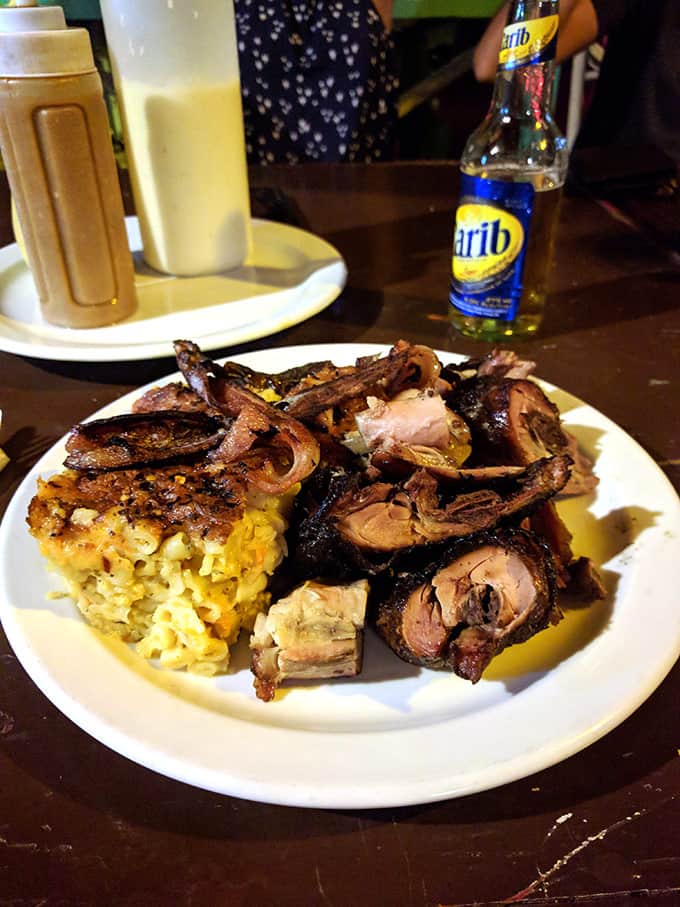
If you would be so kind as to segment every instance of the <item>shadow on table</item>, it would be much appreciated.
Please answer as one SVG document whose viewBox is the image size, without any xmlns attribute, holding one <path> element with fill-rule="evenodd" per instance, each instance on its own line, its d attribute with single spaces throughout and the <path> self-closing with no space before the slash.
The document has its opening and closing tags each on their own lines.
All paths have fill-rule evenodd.
<svg viewBox="0 0 680 907">
<path fill-rule="evenodd" d="M 666 312 L 677 308 L 677 296 L 669 290 L 676 289 L 680 280 L 680 271 L 669 270 L 660 272 L 638 275 L 633 279 L 625 277 L 599 284 L 590 284 L 550 295 L 547 303 L 544 322 L 541 331 L 541 339 L 599 327 L 618 322 L 634 321 Z"/>
<path fill-rule="evenodd" d="M 448 210 L 426 211 L 418 216 L 388 220 L 378 225 L 358 226 L 328 234 L 327 239 L 340 250 L 347 262 L 350 286 L 377 290 L 414 279 L 424 273 L 430 260 L 448 262 L 451 254 L 449 244 L 452 240 L 453 228 L 452 212 Z"/>
<path fill-rule="evenodd" d="M 14 727 L 4 724 L 0 729 L 0 740 L 6 756 L 22 770 L 54 793 L 129 824 L 192 837 L 244 840 L 300 840 L 318 833 L 327 836 L 355 832 L 357 818 L 373 826 L 395 822 L 427 826 L 440 824 L 481 824 L 562 811 L 622 789 L 654 774 L 666 763 L 677 758 L 677 728 L 669 718 L 677 712 L 677 685 L 680 680 L 680 664 L 640 709 L 601 740 L 554 767 L 494 790 L 443 802 L 392 809 L 364 810 L 311 810 L 247 802 L 184 785 L 134 764 L 118 754 L 106 751 L 106 771 L 101 771 L 103 746 L 87 736 L 42 698 L 25 689 L 29 682 L 23 673 L 6 670 L 15 656 L 0 654 L 0 673 L 4 677 L 3 715 L 17 715 Z M 60 741 L 46 759 L 44 750 L 33 742 L 37 736 Z M 650 726 L 654 727 L 654 747 L 646 745 Z"/>
<path fill-rule="evenodd" d="M 120 392 L 110 396 L 108 400 L 102 400 L 98 406 L 102 406 L 129 390 L 159 379 L 176 371 L 177 367 L 173 355 L 156 359 L 145 359 L 116 362 L 63 361 L 34 359 L 29 359 L 33 366 L 48 374 L 53 374 L 94 384 L 108 384 L 120 386 Z"/>
</svg>

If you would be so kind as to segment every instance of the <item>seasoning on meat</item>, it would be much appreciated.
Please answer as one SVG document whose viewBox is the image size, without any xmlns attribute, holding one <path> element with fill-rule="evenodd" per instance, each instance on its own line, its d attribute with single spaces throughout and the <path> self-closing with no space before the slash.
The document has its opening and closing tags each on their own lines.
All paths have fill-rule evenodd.
<svg viewBox="0 0 680 907">
<path fill-rule="evenodd" d="M 383 482 L 376 482 L 360 489 L 347 492 L 334 503 L 329 512 L 329 518 L 339 533 L 359 548 L 385 552 L 462 536 L 490 528 L 511 517 L 519 519 L 563 488 L 568 476 L 568 458 L 554 457 L 537 461 L 517 474 L 506 476 L 485 488 L 446 496 L 434 477 L 424 470 L 418 470 L 405 482 L 396 484 Z"/>
<path fill-rule="evenodd" d="M 72 429 L 66 444 L 68 455 L 64 463 L 67 468 L 83 470 L 107 470 L 154 464 L 207 451 L 219 445 L 225 433 L 223 420 L 213 418 L 201 412 L 169 411 L 127 414 L 105 419 L 95 420 L 77 425 Z"/>
<path fill-rule="evenodd" d="M 531 380 L 491 376 L 471 378 L 464 382 L 456 392 L 451 404 L 470 426 L 475 462 L 487 464 L 497 463 L 525 465 L 545 456 L 566 454 L 572 461 L 570 480 L 563 490 L 563 494 L 579 494 L 591 491 L 597 483 L 590 461 L 579 451 L 577 443 L 562 426 L 558 409 L 547 397 L 539 386 Z"/>
<path fill-rule="evenodd" d="M 378 606 L 377 628 L 380 635 L 399 656 L 412 663 L 428 667 L 448 669 L 475 683 L 494 656 L 511 644 L 524 641 L 560 617 L 556 602 L 556 586 L 551 556 L 547 548 L 534 536 L 521 530 L 506 530 L 459 541 L 449 548 L 421 573 L 398 574 L 393 593 Z"/>
</svg>

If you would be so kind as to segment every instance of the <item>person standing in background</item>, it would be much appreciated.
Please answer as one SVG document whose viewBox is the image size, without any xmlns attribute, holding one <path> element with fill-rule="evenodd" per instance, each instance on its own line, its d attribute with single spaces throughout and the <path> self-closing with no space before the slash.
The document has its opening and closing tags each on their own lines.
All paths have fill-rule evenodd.
<svg viewBox="0 0 680 907">
<path fill-rule="evenodd" d="M 392 0 L 296 0 L 235 0 L 236 19 L 247 153 L 250 164 L 350 161 L 372 162 L 388 160 L 394 155 L 398 82 L 394 47 L 389 33 L 392 17 Z"/>
<path fill-rule="evenodd" d="M 563 0 L 560 4 L 560 26 L 556 61 L 561 62 L 587 47 L 601 36 L 607 35 L 607 48 L 595 94 L 578 139 L 579 146 L 601 146 L 615 144 L 628 146 L 651 145 L 680 163 L 680 0 Z M 497 57 L 509 4 L 504 3 L 489 25 L 475 51 L 474 72 L 479 81 L 492 81 L 495 75 Z"/>
</svg>

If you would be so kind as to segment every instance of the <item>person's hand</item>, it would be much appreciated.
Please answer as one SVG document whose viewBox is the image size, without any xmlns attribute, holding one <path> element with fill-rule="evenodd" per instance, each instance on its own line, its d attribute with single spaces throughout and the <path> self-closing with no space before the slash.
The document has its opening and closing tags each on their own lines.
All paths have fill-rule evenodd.
<svg viewBox="0 0 680 907">
<path fill-rule="evenodd" d="M 380 15 L 387 31 L 390 31 L 392 27 L 393 7 L 393 0 L 372 0 L 373 4 Z"/>
<path fill-rule="evenodd" d="M 556 62 L 560 63 L 589 46 L 597 37 L 599 28 L 596 11 L 592 0 L 562 0 L 560 7 L 560 27 L 557 46 Z M 510 3 L 506 0 L 488 25 L 474 52 L 473 68 L 476 79 L 482 82 L 493 82 L 496 73 L 499 52 Z"/>
</svg>

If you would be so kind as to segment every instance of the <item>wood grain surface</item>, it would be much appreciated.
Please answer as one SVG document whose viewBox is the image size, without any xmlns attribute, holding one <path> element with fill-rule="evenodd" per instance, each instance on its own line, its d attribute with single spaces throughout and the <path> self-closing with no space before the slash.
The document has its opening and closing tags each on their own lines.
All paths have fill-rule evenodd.
<svg viewBox="0 0 680 907">
<path fill-rule="evenodd" d="M 680 905 L 680 727 L 680 670 L 677 665 L 659 689 L 624 724 L 576 756 L 527 779 L 475 796 L 417 807 L 360 812 L 293 809 L 248 802 L 194 789 L 153 773 L 108 750 L 64 718 L 32 684 L 0 632 L 0 905 L 226 905 L 230 907 L 384 905 L 399 907 L 527 904 L 608 907 L 631 904 Z M 678 489 L 680 485 L 679 351 L 680 325 L 678 266 L 672 246 L 645 227 L 645 218 L 661 219 L 668 231 L 680 223 L 677 198 L 637 200 L 627 213 L 591 198 L 566 197 L 563 206 L 545 326 L 538 336 L 515 347 L 538 363 L 538 375 L 583 398 L 619 424 L 644 446 Z M 453 220 L 458 184 L 455 164 L 418 164 L 275 167 L 251 172 L 252 189 L 281 189 L 288 218 L 332 241 L 347 259 L 348 287 L 331 307 L 305 323 L 237 349 L 214 351 L 214 356 L 275 346 L 323 342 L 392 342 L 399 337 L 470 355 L 489 348 L 453 335 L 447 325 L 447 301 Z M 42 361 L 0 353 L 0 406 L 4 413 L 0 442 L 11 462 L 0 474 L 0 513 L 35 460 L 76 422 L 127 391 L 175 370 L 171 359 L 111 364 Z M 11 241 L 7 186 L 0 182 L 0 244 Z"/>
</svg>

